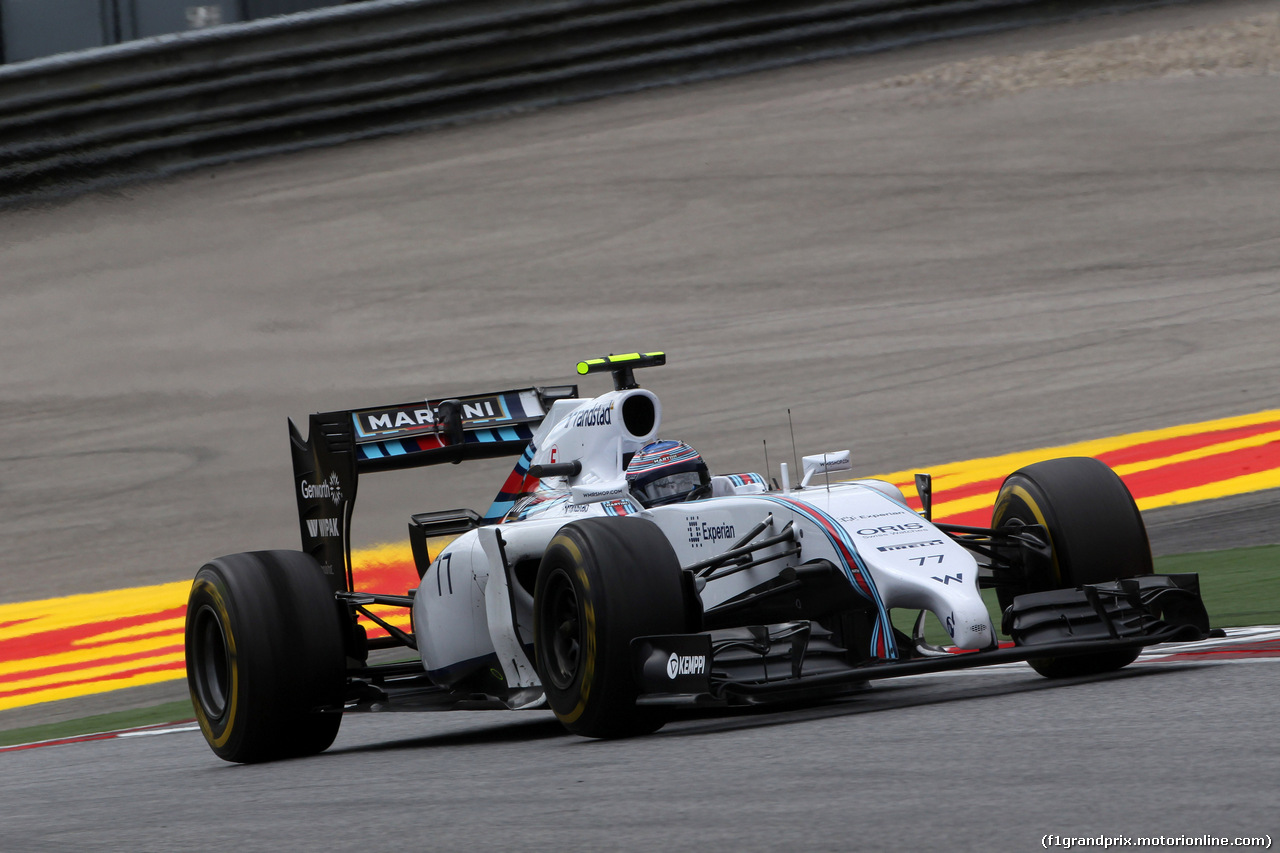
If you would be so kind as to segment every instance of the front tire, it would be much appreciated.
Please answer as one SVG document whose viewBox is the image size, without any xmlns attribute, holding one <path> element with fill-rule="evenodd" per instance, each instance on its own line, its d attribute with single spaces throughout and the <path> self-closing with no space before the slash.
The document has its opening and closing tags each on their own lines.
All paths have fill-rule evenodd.
<svg viewBox="0 0 1280 853">
<path fill-rule="evenodd" d="M 563 526 L 546 549 L 536 578 L 534 627 L 536 667 L 552 710 L 569 731 L 588 737 L 613 738 L 649 733 L 660 728 L 664 721 L 656 711 L 636 706 L 638 689 L 630 641 L 639 636 L 683 633 L 686 626 L 680 564 L 666 536 L 651 521 L 635 518 L 611 517 L 580 520 Z"/>
<path fill-rule="evenodd" d="M 251 763 L 315 754 L 331 746 L 340 726 L 345 676 L 341 613 L 330 586 L 313 557 L 294 551 L 266 551 L 230 555 L 211 561 L 199 570 L 192 585 L 186 617 L 185 644 L 189 690 L 199 726 L 214 753 L 228 762 Z"/>
<path fill-rule="evenodd" d="M 1079 587 L 1152 573 L 1153 565 L 1149 542 L 1139 510 L 1123 481 L 1106 464 L 1089 457 L 1071 457 L 1043 461 L 1025 467 L 1007 477 L 997 496 L 991 527 L 996 528 L 1041 524 L 1048 530 L 1052 558 L 1045 564 L 1034 564 L 1021 587 L 1000 586 L 996 589 L 1000 605 L 1005 610 L 1018 594 Z M 1138 650 L 1087 655 L 1034 659 L 1028 662 L 1040 675 L 1053 678 L 1095 674 L 1120 669 L 1137 659 Z"/>
</svg>

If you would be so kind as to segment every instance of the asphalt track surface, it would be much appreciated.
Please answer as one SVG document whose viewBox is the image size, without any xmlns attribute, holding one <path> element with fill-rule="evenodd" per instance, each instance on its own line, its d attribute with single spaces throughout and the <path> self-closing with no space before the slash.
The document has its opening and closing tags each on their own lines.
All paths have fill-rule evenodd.
<svg viewBox="0 0 1280 853">
<path fill-rule="evenodd" d="M 868 692 L 818 707 L 685 717 L 647 738 L 619 743 L 569 737 L 544 711 L 366 715 L 347 719 L 334 747 L 320 757 L 261 766 L 231 766 L 214 758 L 197 731 L 42 748 L 2 755 L 6 848 L 31 851 L 272 849 L 573 850 L 1039 850 L 1041 836 L 1276 835 L 1275 685 L 1280 666 L 1273 661 L 1198 666 L 1137 665 L 1111 678 L 1051 683 L 1024 668 L 881 683 Z"/>
<path fill-rule="evenodd" d="M 1271 10 L 1271 3 L 1223 1 L 964 41 L 550 111 L 483 125 L 247 164 L 0 218 L 0 416 L 1 601 L 184 579 L 213 555 L 296 543 L 284 418 L 324 410 L 565 381 L 578 358 L 637 349 L 666 349 L 671 365 L 640 376 L 664 401 L 666 433 L 694 442 L 719 470 L 758 470 L 767 438 L 774 466 L 789 454 L 788 407 L 801 453 L 850 447 L 860 473 L 890 471 L 1277 407 L 1280 312 L 1276 77 L 1190 75 L 982 97 L 876 87 L 876 81 L 958 59 L 1060 47 Z M 471 849 L 479 839 L 528 847 L 764 849 L 803 839 L 811 849 L 1034 848 L 1043 834 L 1258 834 L 1275 831 L 1277 668 L 1264 663 L 1135 670 L 1110 679 L 1053 685 L 1032 674 L 979 673 L 885 688 L 823 708 L 681 720 L 649 739 L 599 745 L 561 736 L 545 715 L 451 714 L 351 718 L 328 755 L 255 769 L 222 765 L 194 732 L 5 754 L 3 847 L 39 850 L 305 847 L 440 840 L 435 849 Z M 486 506 L 502 473 L 450 466 L 362 482 L 355 544 L 402 539 L 408 513 L 451 505 Z M 1225 507 L 1255 541 L 1275 541 L 1275 494 Z"/>
</svg>

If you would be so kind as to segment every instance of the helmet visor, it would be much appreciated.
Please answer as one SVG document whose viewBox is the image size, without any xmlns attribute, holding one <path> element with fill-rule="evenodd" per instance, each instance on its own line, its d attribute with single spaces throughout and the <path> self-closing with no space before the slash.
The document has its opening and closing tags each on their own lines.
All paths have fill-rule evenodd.
<svg viewBox="0 0 1280 853">
<path fill-rule="evenodd" d="M 684 471 L 670 474 L 656 479 L 643 485 L 637 484 L 633 489 L 644 504 L 649 506 L 685 497 L 702 485 L 702 477 L 699 471 Z"/>
</svg>

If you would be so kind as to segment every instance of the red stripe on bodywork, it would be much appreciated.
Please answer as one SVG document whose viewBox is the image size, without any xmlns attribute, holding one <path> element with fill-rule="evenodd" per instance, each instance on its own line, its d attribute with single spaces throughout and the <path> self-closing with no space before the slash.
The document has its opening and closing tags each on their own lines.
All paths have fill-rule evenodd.
<svg viewBox="0 0 1280 853">
<path fill-rule="evenodd" d="M 878 596 L 874 593 L 855 556 L 841 538 L 838 531 L 822 514 L 799 502 L 781 497 L 780 500 L 790 505 L 798 512 L 821 526 L 828 534 L 835 547 L 854 579 L 855 584 L 863 594 L 866 599 L 874 603 L 878 602 Z M 887 618 L 882 619 L 877 615 L 877 623 L 885 622 L 879 626 L 874 654 L 878 657 L 885 658 L 890 657 L 887 632 L 893 629 Z M 877 604 L 878 609 L 883 605 Z"/>
<path fill-rule="evenodd" d="M 783 499 L 797 510 L 813 521 L 820 525 L 829 535 L 843 559 L 849 567 L 859 588 L 867 599 L 874 601 L 875 597 L 856 560 L 840 537 L 836 529 L 819 514 L 809 511 L 805 505 L 791 500 Z"/>
</svg>

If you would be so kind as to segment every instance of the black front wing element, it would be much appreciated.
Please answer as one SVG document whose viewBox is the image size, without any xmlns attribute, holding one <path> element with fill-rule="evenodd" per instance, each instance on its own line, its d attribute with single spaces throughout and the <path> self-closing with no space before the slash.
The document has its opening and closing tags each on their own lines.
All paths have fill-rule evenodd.
<svg viewBox="0 0 1280 853">
<path fill-rule="evenodd" d="M 1016 643 L 1010 647 L 890 660 L 862 660 L 833 641 L 833 635 L 816 622 L 800 621 L 768 626 L 751 626 L 693 634 L 636 638 L 632 643 L 641 704 L 748 704 L 842 693 L 872 680 L 1032 660 L 1129 651 L 1159 643 L 1196 641 L 1223 634 L 1210 630 L 1195 575 L 1150 575 L 1129 580 L 1017 597 L 1004 616 L 1005 629 Z"/>
<path fill-rule="evenodd" d="M 1199 592 L 1198 574 L 1148 575 L 1106 583 L 1087 585 L 1077 588 L 1018 595 L 1004 615 L 1003 630 L 1019 646 L 1078 641 L 1143 637 L 1169 626 L 1190 626 L 1205 636 L 1209 631 L 1209 620 Z"/>
</svg>

